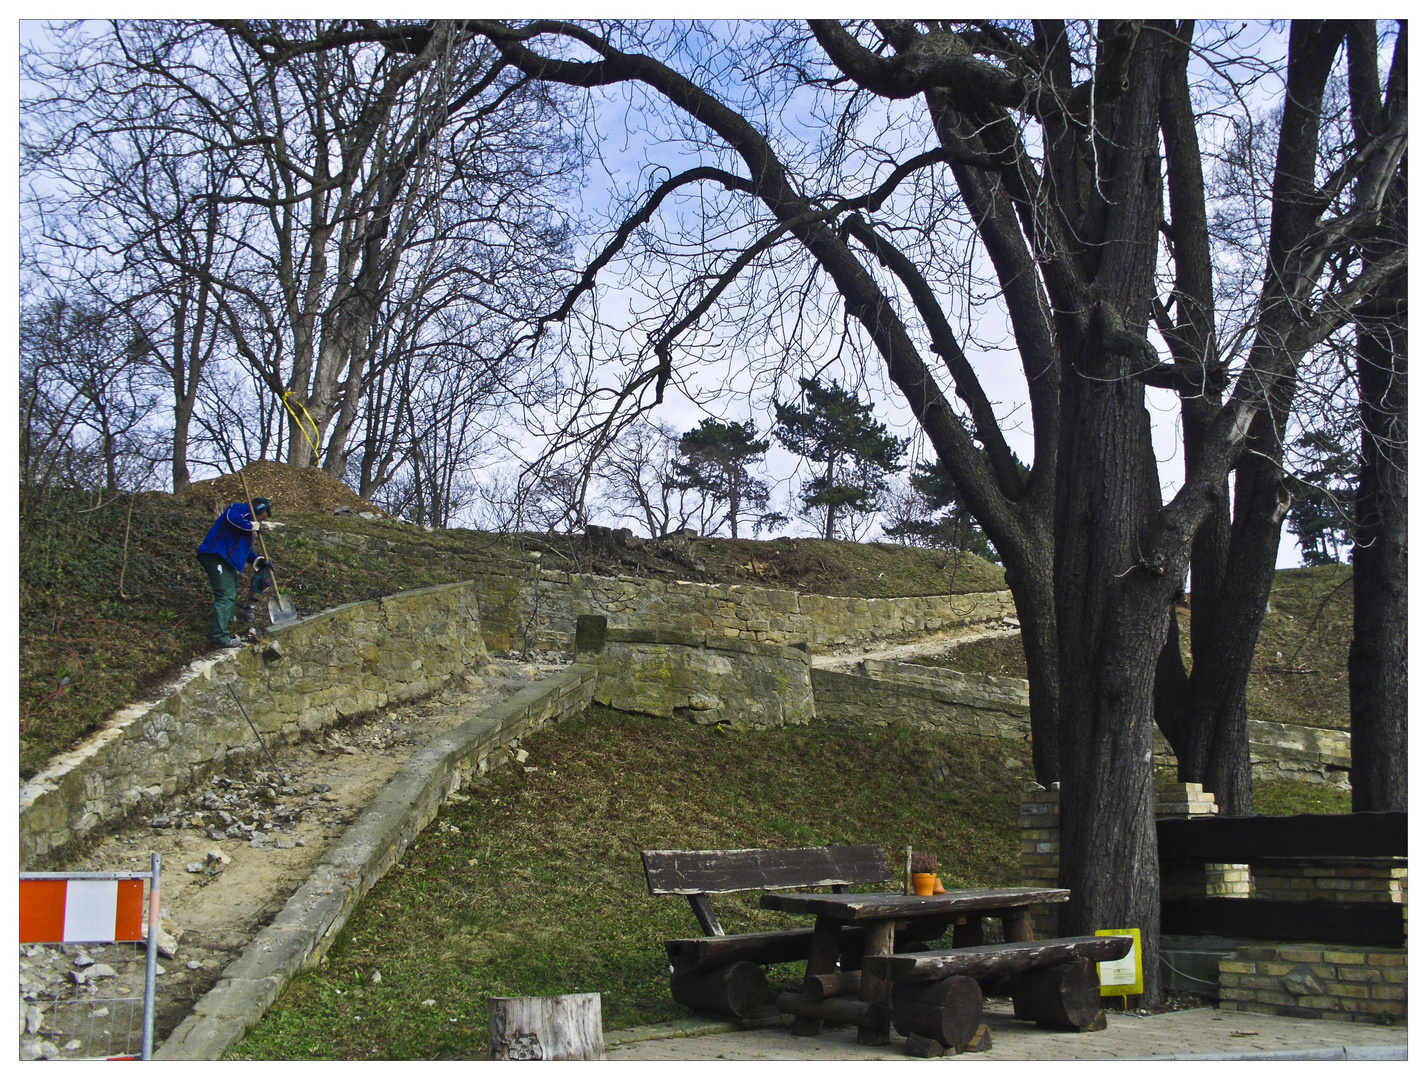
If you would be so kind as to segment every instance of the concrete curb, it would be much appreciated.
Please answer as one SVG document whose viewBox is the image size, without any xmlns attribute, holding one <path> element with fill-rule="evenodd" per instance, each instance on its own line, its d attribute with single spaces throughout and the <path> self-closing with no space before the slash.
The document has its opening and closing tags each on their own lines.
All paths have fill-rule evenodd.
<svg viewBox="0 0 1427 1080">
<path fill-rule="evenodd" d="M 593 696 L 596 670 L 586 665 L 573 665 L 565 671 L 526 688 L 417 750 L 325 855 L 308 878 L 266 928 L 262 929 L 154 1054 L 156 1060 L 217 1060 L 263 1016 L 294 975 L 320 959 L 366 893 L 402 856 L 411 842 L 434 817 L 443 801 L 470 777 L 506 760 L 504 745 L 548 722 L 583 712 Z"/>
</svg>

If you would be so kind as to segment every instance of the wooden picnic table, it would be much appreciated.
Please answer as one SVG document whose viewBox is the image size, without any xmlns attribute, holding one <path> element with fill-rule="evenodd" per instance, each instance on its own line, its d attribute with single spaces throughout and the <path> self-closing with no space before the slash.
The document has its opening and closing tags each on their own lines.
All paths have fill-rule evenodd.
<svg viewBox="0 0 1427 1080">
<path fill-rule="evenodd" d="M 760 907 L 789 914 L 814 916 L 815 921 L 802 994 L 780 994 L 778 1007 L 798 1017 L 793 1030 L 798 1034 L 818 1034 L 825 1020 L 857 1023 L 859 1045 L 885 1045 L 890 1041 L 892 981 L 869 972 L 839 972 L 837 968 L 841 933 L 845 926 L 862 927 L 862 957 L 891 956 L 898 924 L 938 922 L 944 925 L 966 921 L 954 930 L 954 946 L 981 944 L 981 917 L 1001 918 L 1006 941 L 1028 941 L 1033 938 L 1031 906 L 1068 900 L 1069 890 L 1048 888 L 951 889 L 940 895 L 918 896 L 895 893 L 842 893 L 771 892 L 761 896 Z M 859 993 L 856 1001 L 845 996 L 855 985 Z"/>
</svg>

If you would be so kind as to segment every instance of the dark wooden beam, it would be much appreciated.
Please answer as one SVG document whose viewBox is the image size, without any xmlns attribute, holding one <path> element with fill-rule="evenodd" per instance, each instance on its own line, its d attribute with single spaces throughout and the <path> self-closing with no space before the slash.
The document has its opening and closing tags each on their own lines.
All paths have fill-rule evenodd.
<svg viewBox="0 0 1427 1080">
<path fill-rule="evenodd" d="M 1405 943 L 1402 905 L 1382 902 L 1283 901 L 1212 897 L 1178 897 L 1161 900 L 1161 934 L 1206 934 L 1290 941 L 1307 941 L 1365 945 L 1400 946 Z"/>
<path fill-rule="evenodd" d="M 1201 859 L 1206 862 L 1247 863 L 1259 858 L 1370 857 L 1405 857 L 1407 853 L 1407 814 L 1403 812 L 1369 812 L 1352 814 L 1232 817 L 1158 820 L 1157 825 L 1160 859 Z"/>
</svg>

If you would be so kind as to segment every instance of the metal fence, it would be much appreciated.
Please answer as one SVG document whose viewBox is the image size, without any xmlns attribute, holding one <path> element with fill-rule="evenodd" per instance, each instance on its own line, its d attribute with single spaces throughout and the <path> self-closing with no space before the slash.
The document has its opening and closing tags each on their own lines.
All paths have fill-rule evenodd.
<svg viewBox="0 0 1427 1080">
<path fill-rule="evenodd" d="M 161 855 L 153 853 L 150 872 L 82 872 L 20 874 L 20 956 L 21 1056 L 26 1058 L 73 1059 L 152 1058 L 159 927 Z"/>
</svg>

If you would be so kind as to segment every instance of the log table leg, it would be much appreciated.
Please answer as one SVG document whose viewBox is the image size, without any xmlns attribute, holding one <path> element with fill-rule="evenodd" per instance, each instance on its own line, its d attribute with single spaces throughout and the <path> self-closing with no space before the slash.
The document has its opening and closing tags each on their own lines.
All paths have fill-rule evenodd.
<svg viewBox="0 0 1427 1080">
<path fill-rule="evenodd" d="M 837 920 L 820 915 L 815 920 L 805 977 L 834 974 L 837 969 L 842 924 Z M 794 1022 L 792 1030 L 794 1035 L 811 1036 L 820 1034 L 823 1029 L 823 1019 L 799 1015 Z"/>
<path fill-rule="evenodd" d="M 872 976 L 864 965 L 860 994 L 863 1002 L 882 1006 L 879 1022 L 871 1025 L 859 1025 L 857 1039 L 858 1045 L 885 1046 L 890 1042 L 890 998 L 893 984 L 889 979 Z M 863 958 L 874 956 L 889 956 L 893 953 L 894 921 L 868 924 L 864 933 Z"/>
<path fill-rule="evenodd" d="M 1034 921 L 1030 908 L 1019 908 L 1005 914 L 1002 920 L 1004 941 L 1009 942 L 1030 941 L 1034 940 Z"/>
</svg>

